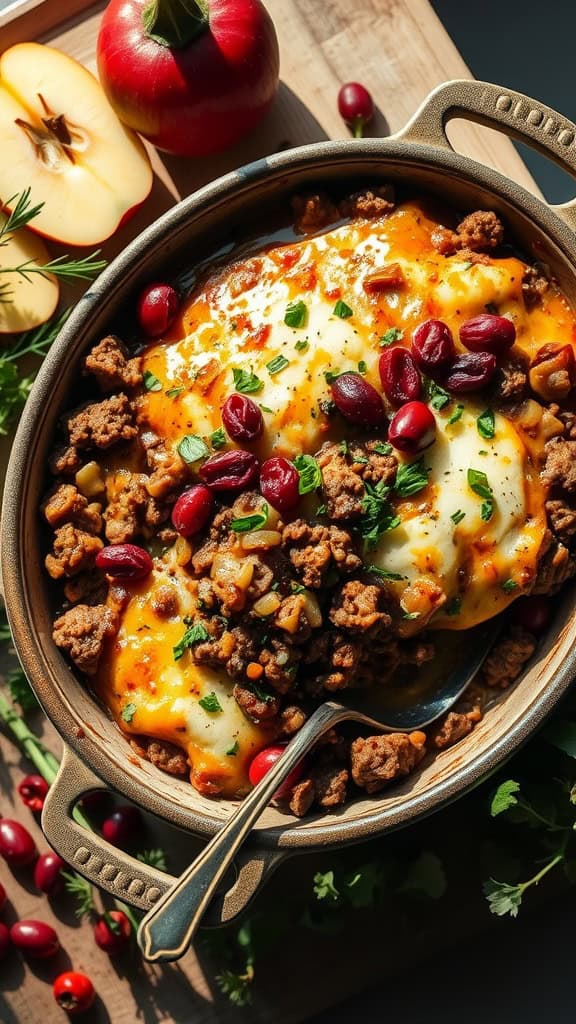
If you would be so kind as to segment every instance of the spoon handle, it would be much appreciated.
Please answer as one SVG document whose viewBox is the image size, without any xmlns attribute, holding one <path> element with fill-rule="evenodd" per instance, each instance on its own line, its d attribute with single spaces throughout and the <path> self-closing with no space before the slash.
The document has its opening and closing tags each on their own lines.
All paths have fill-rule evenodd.
<svg viewBox="0 0 576 1024">
<path fill-rule="evenodd" d="M 187 868 L 174 885 L 143 918 L 138 931 L 138 942 L 147 961 L 169 961 L 177 959 L 186 951 L 208 905 L 238 850 L 257 820 L 289 773 L 322 734 L 340 721 L 353 716 L 353 712 L 335 703 L 326 702 L 315 711 L 288 745 L 282 756 L 261 781 L 241 803 L 225 824 L 210 841 L 195 861 Z"/>
</svg>

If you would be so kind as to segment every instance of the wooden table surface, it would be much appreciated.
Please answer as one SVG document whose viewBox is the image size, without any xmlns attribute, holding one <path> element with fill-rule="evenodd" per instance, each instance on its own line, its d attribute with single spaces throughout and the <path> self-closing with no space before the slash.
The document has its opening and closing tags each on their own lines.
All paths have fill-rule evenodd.
<svg viewBox="0 0 576 1024">
<path fill-rule="evenodd" d="M 266 0 L 281 42 L 281 84 L 275 107 L 253 137 L 223 157 L 194 161 L 152 154 L 157 177 L 151 197 L 140 213 L 104 249 L 108 259 L 165 209 L 203 183 L 247 161 L 288 146 L 347 135 L 334 102 L 341 82 L 358 78 L 371 90 L 379 110 L 371 134 L 384 135 L 401 127 L 433 87 L 445 79 L 470 76 L 469 71 L 426 0 Z M 265 965 L 252 1009 L 240 1012 L 218 995 L 213 979 L 215 965 L 200 952 L 191 952 L 178 964 L 163 967 L 144 965 L 135 952 L 113 962 L 94 945 L 89 924 L 76 922 L 70 898 L 51 902 L 35 892 L 28 869 L 12 872 L 0 861 L 0 878 L 11 898 L 3 919 L 38 917 L 57 925 L 63 948 L 57 960 L 26 965 L 14 955 L 0 965 L 0 1021 L 5 1024 L 56 1024 L 66 1017 L 52 1000 L 49 981 L 70 965 L 91 975 L 101 999 L 83 1019 L 89 1024 L 152 1024 L 157 1021 L 204 1024 L 237 1020 L 296 1022 L 379 979 L 383 971 L 380 947 L 381 920 L 373 916 L 349 942 L 327 935 L 293 933 Z M 94 70 L 94 49 L 102 4 L 76 14 L 80 0 L 25 0 L 23 16 L 16 20 L 0 14 L 0 51 L 15 42 L 36 37 L 61 48 Z M 537 193 L 537 188 L 510 142 L 498 133 L 456 122 L 450 132 L 457 148 L 502 171 Z M 47 847 L 29 812 L 21 804 L 14 787 L 30 767 L 8 739 L 0 735 L 0 813 L 16 817 L 33 830 L 41 850 Z M 261 898 L 268 905 L 275 900 L 279 910 L 294 890 L 309 887 L 319 856 L 299 858 L 283 867 Z M 198 847 L 195 841 L 150 822 L 151 833 L 144 846 L 161 845 L 167 848 L 170 868 L 175 872 Z M 33 721 L 55 753 L 61 752 L 60 740 L 38 712 Z M 398 948 L 387 954 L 387 971 L 400 961 Z M 455 935 L 465 908 L 453 908 Z M 50 28 L 56 15 L 61 19 L 74 12 L 68 22 Z"/>
</svg>

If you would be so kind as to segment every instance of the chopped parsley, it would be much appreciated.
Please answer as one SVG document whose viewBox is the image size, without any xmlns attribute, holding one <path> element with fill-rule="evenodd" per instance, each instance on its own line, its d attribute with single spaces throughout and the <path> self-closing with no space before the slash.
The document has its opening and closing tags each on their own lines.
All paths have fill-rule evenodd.
<svg viewBox="0 0 576 1024">
<path fill-rule="evenodd" d="M 464 405 L 459 403 L 456 408 L 447 421 L 448 425 L 451 425 L 457 422 L 461 419 L 464 409 Z"/>
<path fill-rule="evenodd" d="M 241 533 L 259 529 L 264 526 L 268 518 L 268 506 L 265 502 L 260 512 L 232 520 L 230 524 L 230 528 L 237 533 Z"/>
<path fill-rule="evenodd" d="M 400 519 L 396 514 L 388 499 L 390 489 L 380 480 L 376 485 L 366 482 L 365 487 L 365 494 L 362 504 L 362 515 L 359 525 L 359 531 L 368 548 L 374 547 L 382 534 L 398 527 L 400 523 Z"/>
<path fill-rule="evenodd" d="M 494 508 L 493 501 L 489 500 L 482 502 L 480 515 L 483 521 L 489 521 L 493 514 Z"/>
<path fill-rule="evenodd" d="M 485 500 L 493 500 L 493 492 L 486 475 L 483 471 L 479 471 L 469 467 L 467 474 L 467 482 L 472 491 Z"/>
<path fill-rule="evenodd" d="M 245 684 L 245 688 L 249 689 L 257 698 L 260 701 L 264 703 L 271 703 L 275 701 L 275 696 L 262 688 L 254 681 L 251 681 Z"/>
<path fill-rule="evenodd" d="M 483 439 L 490 439 L 494 438 L 495 432 L 495 417 L 494 412 L 490 409 L 485 409 L 477 419 L 476 423 L 478 432 Z"/>
<path fill-rule="evenodd" d="M 374 564 L 366 565 L 366 570 L 371 574 L 375 575 L 383 579 L 391 581 L 401 581 L 409 578 L 400 574 L 382 569 Z"/>
<path fill-rule="evenodd" d="M 290 587 L 292 594 L 299 594 L 305 591 L 305 587 L 302 585 L 291 580 Z"/>
<path fill-rule="evenodd" d="M 259 405 L 262 411 L 270 414 L 274 413 L 272 409 L 259 403 Z"/>
<path fill-rule="evenodd" d="M 213 713 L 222 712 L 223 709 L 215 692 L 213 691 L 200 699 L 198 703 L 205 711 Z"/>
<path fill-rule="evenodd" d="M 431 405 L 435 410 L 439 411 L 446 407 L 452 400 L 448 392 L 433 381 L 428 378 L 425 382 L 425 389 L 428 400 Z"/>
<path fill-rule="evenodd" d="M 300 300 L 298 301 L 292 302 L 287 305 L 284 319 L 284 323 L 291 328 L 301 328 L 305 326 L 307 318 L 307 309 L 306 304 Z"/>
<path fill-rule="evenodd" d="M 233 368 L 232 370 L 234 385 L 237 392 L 247 394 L 259 392 L 264 386 L 263 382 L 251 371 L 247 371 L 243 369 Z"/>
<path fill-rule="evenodd" d="M 445 613 L 450 616 L 455 616 L 460 614 L 462 603 L 462 598 L 459 596 L 455 596 L 452 600 L 447 603 L 445 609 Z"/>
<path fill-rule="evenodd" d="M 171 388 L 165 392 L 166 397 L 176 397 L 182 393 L 186 389 L 182 386 L 176 386 Z"/>
<path fill-rule="evenodd" d="M 177 451 L 185 462 L 189 464 L 195 463 L 200 459 L 205 458 L 209 453 L 208 447 L 203 439 L 196 435 L 185 435 L 177 446 Z"/>
<path fill-rule="evenodd" d="M 182 638 L 179 642 L 173 649 L 174 660 L 176 661 L 183 657 L 185 651 L 198 642 L 208 640 L 209 636 L 207 629 L 202 622 L 196 622 L 188 626 Z"/>
<path fill-rule="evenodd" d="M 394 489 L 395 493 L 401 497 L 411 497 L 428 485 L 428 475 L 432 469 L 424 466 L 423 458 L 415 462 L 400 464 L 398 467 Z"/>
<path fill-rule="evenodd" d="M 506 580 L 501 584 L 503 592 L 509 593 L 517 588 L 517 584 L 512 578 L 510 578 Z"/>
<path fill-rule="evenodd" d="M 281 354 L 280 354 L 265 365 L 271 377 L 282 371 L 290 365 L 288 360 Z"/>
<path fill-rule="evenodd" d="M 335 305 L 332 314 L 342 319 L 347 319 L 353 315 L 353 310 L 342 300 L 338 300 Z"/>
<path fill-rule="evenodd" d="M 327 505 L 325 504 L 321 504 L 316 510 L 316 515 L 318 516 L 322 516 L 326 515 L 327 511 Z"/>
<path fill-rule="evenodd" d="M 223 448 L 226 444 L 226 435 L 224 429 L 221 427 L 214 431 L 209 437 L 210 443 L 214 450 L 219 450 Z"/>
<path fill-rule="evenodd" d="M 299 474 L 299 494 L 304 495 L 313 491 L 320 487 L 322 483 L 322 476 L 319 464 L 313 456 L 304 454 L 300 454 L 294 460 L 294 465 Z"/>
<path fill-rule="evenodd" d="M 452 514 L 450 518 L 451 518 L 455 525 L 458 525 L 465 517 L 466 513 L 461 510 L 458 510 Z"/>
<path fill-rule="evenodd" d="M 137 705 L 134 703 L 127 703 L 124 707 L 121 713 L 121 717 L 123 721 L 127 723 L 131 723 L 134 716 L 137 710 Z"/>
<path fill-rule="evenodd" d="M 373 445 L 373 451 L 381 455 L 388 455 L 392 454 L 393 449 L 391 444 L 388 442 L 378 442 Z"/>
<path fill-rule="evenodd" d="M 360 374 L 366 374 L 367 370 L 367 366 L 366 361 L 362 360 L 358 362 L 358 370 Z"/>
<path fill-rule="evenodd" d="M 145 370 L 143 377 L 143 381 L 144 387 L 147 391 L 158 392 L 162 390 L 162 382 L 149 370 Z"/>
<path fill-rule="evenodd" d="M 330 385 L 340 376 L 341 376 L 343 371 L 337 370 L 328 370 L 324 371 L 324 376 L 327 384 Z"/>
<path fill-rule="evenodd" d="M 306 351 L 309 347 L 309 341 L 306 339 L 301 339 L 296 342 L 294 347 L 297 352 L 301 352 Z"/>
<path fill-rule="evenodd" d="M 387 347 L 402 339 L 403 335 L 403 331 L 395 327 L 391 327 L 381 337 L 379 343 L 380 347 Z"/>
<path fill-rule="evenodd" d="M 236 756 L 238 752 L 239 748 L 239 743 L 236 739 L 233 744 L 225 751 L 226 756 Z"/>
</svg>

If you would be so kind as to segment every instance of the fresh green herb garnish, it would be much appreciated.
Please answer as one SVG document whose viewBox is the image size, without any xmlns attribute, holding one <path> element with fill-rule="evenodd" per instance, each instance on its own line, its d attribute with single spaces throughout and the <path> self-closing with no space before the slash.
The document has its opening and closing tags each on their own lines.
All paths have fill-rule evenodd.
<svg viewBox="0 0 576 1024">
<path fill-rule="evenodd" d="M 276 375 L 290 365 L 288 360 L 281 354 L 280 354 L 266 364 L 266 368 L 271 376 Z"/>
<path fill-rule="evenodd" d="M 464 409 L 464 404 L 457 404 L 456 408 L 449 418 L 447 422 L 448 425 L 451 425 L 457 422 L 461 419 Z"/>
<path fill-rule="evenodd" d="M 130 724 L 137 710 L 137 705 L 134 703 L 127 703 L 124 707 L 121 713 L 122 720 Z"/>
<path fill-rule="evenodd" d="M 391 581 L 401 581 L 409 578 L 397 573 L 385 570 L 373 564 L 366 565 L 366 571 L 383 579 Z"/>
<path fill-rule="evenodd" d="M 395 513 L 388 499 L 390 488 L 380 481 L 375 485 L 365 483 L 365 494 L 362 504 L 362 517 L 359 524 L 359 533 L 363 538 L 368 549 L 374 547 L 382 534 L 398 527 L 401 520 Z"/>
<path fill-rule="evenodd" d="M 379 344 L 382 347 L 387 347 L 402 339 L 403 335 L 403 331 L 395 327 L 391 327 L 385 332 L 380 339 Z"/>
<path fill-rule="evenodd" d="M 306 304 L 300 300 L 298 301 L 289 303 L 286 309 L 284 320 L 285 324 L 292 328 L 301 328 L 305 326 L 307 318 L 307 309 Z"/>
<path fill-rule="evenodd" d="M 419 618 L 421 613 L 417 612 L 405 612 L 403 615 L 403 619 L 408 620 L 415 620 Z"/>
<path fill-rule="evenodd" d="M 219 450 L 223 448 L 226 444 L 226 435 L 224 429 L 221 427 L 213 431 L 209 438 L 211 446 L 214 450 Z"/>
<path fill-rule="evenodd" d="M 291 581 L 290 585 L 290 589 L 293 594 L 299 594 L 305 591 L 305 587 L 298 583 Z"/>
<path fill-rule="evenodd" d="M 272 414 L 274 411 L 270 408 L 259 403 L 259 406 L 262 411 L 266 413 Z"/>
<path fill-rule="evenodd" d="M 167 871 L 167 865 L 165 851 L 160 848 L 154 848 L 137 853 L 137 859 L 141 862 L 162 871 Z"/>
<path fill-rule="evenodd" d="M 209 639 L 209 634 L 206 628 L 202 622 L 197 622 L 187 627 L 183 637 L 173 649 L 173 655 L 175 661 L 179 660 L 184 654 L 186 650 L 190 648 L 196 643 L 201 641 L 205 641 Z"/>
<path fill-rule="evenodd" d="M 299 474 L 299 494 L 302 495 L 312 492 L 321 486 L 322 482 L 322 476 L 320 467 L 316 459 L 312 455 L 299 454 L 294 460 L 294 465 Z"/>
<path fill-rule="evenodd" d="M 247 371 L 243 369 L 233 368 L 232 370 L 234 385 L 237 392 L 247 394 L 259 392 L 264 386 L 263 382 L 251 371 Z"/>
<path fill-rule="evenodd" d="M 316 515 L 318 516 L 322 516 L 326 515 L 327 511 L 327 505 L 325 504 L 320 504 L 316 510 Z"/>
<path fill-rule="evenodd" d="M 493 491 L 484 472 L 469 468 L 467 472 L 467 480 L 471 490 L 483 499 L 480 515 L 483 521 L 489 521 L 493 515 L 494 505 Z"/>
<path fill-rule="evenodd" d="M 484 439 L 490 439 L 494 438 L 495 432 L 495 417 L 494 412 L 490 409 L 486 409 L 477 419 L 476 423 L 478 432 Z"/>
<path fill-rule="evenodd" d="M 413 463 L 404 463 L 399 465 L 394 486 L 394 490 L 397 495 L 401 497 L 411 497 L 427 486 L 428 482 L 428 475 L 432 469 L 424 466 L 423 458 Z"/>
<path fill-rule="evenodd" d="M 427 379 L 425 382 L 425 390 L 427 398 L 431 405 L 435 410 L 439 411 L 446 407 L 452 400 L 450 394 L 434 381 Z"/>
<path fill-rule="evenodd" d="M 157 392 L 162 391 L 162 383 L 150 370 L 146 370 L 143 375 L 143 383 L 146 390 L 153 392 Z"/>
<path fill-rule="evenodd" d="M 296 342 L 294 347 L 296 351 L 301 352 L 306 351 L 309 346 L 309 341 L 306 339 L 301 339 Z"/>
<path fill-rule="evenodd" d="M 177 386 L 167 390 L 165 393 L 166 397 L 176 397 L 182 393 L 186 389 L 182 386 Z"/>
<path fill-rule="evenodd" d="M 204 440 L 200 437 L 196 435 L 185 435 L 177 446 L 177 450 L 184 461 L 188 464 L 192 464 L 205 457 L 209 454 L 209 450 Z"/>
<path fill-rule="evenodd" d="M 518 586 L 516 582 L 511 578 L 506 580 L 501 584 L 503 592 L 509 593 L 515 590 Z"/>
<path fill-rule="evenodd" d="M 268 518 L 269 509 L 267 503 L 264 503 L 260 512 L 231 520 L 230 527 L 233 531 L 240 533 L 247 532 L 260 529 L 264 526 Z"/>
<path fill-rule="evenodd" d="M 211 693 L 206 695 L 198 701 L 199 705 L 206 711 L 211 713 L 222 712 L 223 709 L 215 692 L 213 690 Z"/>
<path fill-rule="evenodd" d="M 457 511 L 450 515 L 453 522 L 457 525 L 465 518 L 466 513 L 461 510 L 457 510 Z"/>
<path fill-rule="evenodd" d="M 482 521 L 489 521 L 492 517 L 494 509 L 493 501 L 483 501 L 481 507 L 481 513 L 480 513 Z"/>
<path fill-rule="evenodd" d="M 366 361 L 362 360 L 358 362 L 358 370 L 360 374 L 366 374 L 367 370 L 367 366 Z"/>
<path fill-rule="evenodd" d="M 324 371 L 324 376 L 327 384 L 330 385 L 340 376 L 341 376 L 343 371 L 337 370 L 328 370 Z"/>
<path fill-rule="evenodd" d="M 226 756 L 236 756 L 238 752 L 239 748 L 239 743 L 236 739 L 233 744 L 225 751 Z"/>
<path fill-rule="evenodd" d="M 343 300 L 338 300 L 335 305 L 332 314 L 342 319 L 347 319 L 353 315 L 353 311 Z"/>
<path fill-rule="evenodd" d="M 393 449 L 391 444 L 388 442 L 378 442 L 373 445 L 373 451 L 381 455 L 388 455 L 392 454 Z"/>
</svg>

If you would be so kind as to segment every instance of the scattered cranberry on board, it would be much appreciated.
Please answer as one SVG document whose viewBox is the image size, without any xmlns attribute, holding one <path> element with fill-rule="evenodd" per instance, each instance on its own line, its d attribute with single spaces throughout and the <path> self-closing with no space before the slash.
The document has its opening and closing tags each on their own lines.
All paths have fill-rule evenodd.
<svg viewBox="0 0 576 1024">
<path fill-rule="evenodd" d="M 0 854 L 7 863 L 12 866 L 20 866 L 29 864 L 35 859 L 37 851 L 34 841 L 27 829 L 18 822 L 13 820 L 4 818 L 0 820 Z"/>
<path fill-rule="evenodd" d="M 35 812 L 40 812 L 43 807 L 45 799 L 50 787 L 44 778 L 38 774 L 29 774 L 24 777 L 18 786 L 18 792 L 24 804 Z"/>
<path fill-rule="evenodd" d="M 119 953 L 126 947 L 130 940 L 132 928 L 128 917 L 121 911 L 110 911 L 101 916 L 94 927 L 94 937 L 97 945 L 111 956 Z"/>
<path fill-rule="evenodd" d="M 142 818 L 138 809 L 130 805 L 120 805 L 102 824 L 102 834 L 105 840 L 118 848 L 123 849 L 132 843 L 136 838 L 142 827 Z"/>
<path fill-rule="evenodd" d="M 249 767 L 249 781 L 254 787 L 258 784 L 276 763 L 284 752 L 285 748 L 279 744 L 262 749 L 252 760 Z M 294 767 L 275 794 L 275 799 L 280 799 L 288 796 L 291 790 L 301 777 L 304 769 L 304 763 L 302 762 Z"/>
<path fill-rule="evenodd" d="M 359 82 L 350 82 L 343 84 L 338 93 L 338 108 L 340 115 L 351 130 L 354 137 L 363 137 L 364 129 L 372 120 L 374 116 L 374 105 L 370 92 Z"/>
<path fill-rule="evenodd" d="M 62 873 L 67 867 L 66 863 L 58 854 L 53 851 L 47 851 L 39 856 L 34 868 L 34 881 L 36 886 L 41 892 L 52 895 L 58 893 L 63 889 L 64 881 Z"/>
<path fill-rule="evenodd" d="M 10 937 L 13 944 L 26 956 L 36 959 L 46 959 L 55 955 L 59 949 L 59 941 L 55 930 L 49 925 L 42 921 L 36 920 L 22 920 L 13 924 L 10 930 Z"/>
<path fill-rule="evenodd" d="M 94 1001 L 96 993 L 93 985 L 89 978 L 81 972 L 69 971 L 63 973 L 56 978 L 53 984 L 53 996 L 59 1006 L 71 1015 L 82 1013 L 91 1007 Z"/>
<path fill-rule="evenodd" d="M 205 156 L 228 149 L 254 129 L 268 111 L 276 94 L 279 71 L 279 48 L 274 25 L 261 0 L 187 0 L 186 5 L 175 0 L 111 0 L 103 15 L 97 45 L 98 70 L 100 81 L 113 108 L 122 121 L 162 150 L 182 156 Z"/>
</svg>

